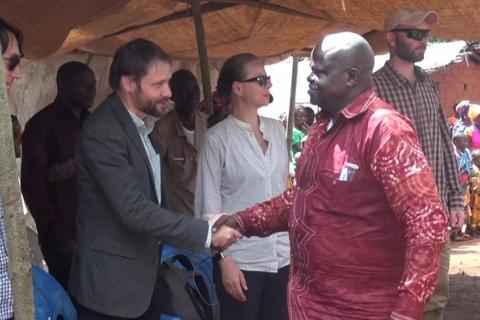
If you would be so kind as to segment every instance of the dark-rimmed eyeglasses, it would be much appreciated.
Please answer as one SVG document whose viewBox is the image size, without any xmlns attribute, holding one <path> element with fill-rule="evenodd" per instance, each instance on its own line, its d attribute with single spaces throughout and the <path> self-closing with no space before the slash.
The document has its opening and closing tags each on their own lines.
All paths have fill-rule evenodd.
<svg viewBox="0 0 480 320">
<path fill-rule="evenodd" d="M 255 82 L 260 85 L 263 86 L 264 86 L 268 83 L 267 82 L 271 81 L 271 80 L 270 76 L 262 75 L 243 80 L 239 80 L 238 82 L 242 83 L 251 82 Z"/>
<path fill-rule="evenodd" d="M 6 66 L 9 71 L 13 71 L 19 64 L 22 58 L 22 56 L 20 55 L 14 55 L 13 57 L 7 58 L 3 57 L 4 61 L 6 62 Z"/>
<path fill-rule="evenodd" d="M 405 32 L 407 37 L 415 40 L 419 41 L 425 38 L 428 38 L 430 31 L 431 30 L 425 29 L 405 28 L 401 28 L 397 29 L 394 29 L 390 31 L 393 32 Z"/>
</svg>

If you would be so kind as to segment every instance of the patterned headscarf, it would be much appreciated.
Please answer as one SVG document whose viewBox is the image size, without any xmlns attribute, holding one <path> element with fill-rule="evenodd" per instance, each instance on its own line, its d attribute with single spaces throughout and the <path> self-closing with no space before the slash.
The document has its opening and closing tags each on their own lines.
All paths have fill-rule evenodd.
<svg viewBox="0 0 480 320">
<path fill-rule="evenodd" d="M 226 118 L 230 112 L 229 104 L 229 100 L 223 96 L 218 93 L 218 90 L 212 93 L 213 114 L 208 118 L 207 125 L 208 129 L 209 128 Z M 206 105 L 204 100 L 199 104 L 199 109 L 201 112 L 205 112 Z"/>
<path fill-rule="evenodd" d="M 464 119 L 467 117 L 469 110 L 470 105 L 470 101 L 466 100 L 464 100 L 457 104 L 457 105 L 455 108 L 455 110 L 458 115 L 460 119 Z"/>
<path fill-rule="evenodd" d="M 468 117 L 473 121 L 479 117 L 480 115 L 480 105 L 476 104 L 470 104 L 468 111 Z"/>
</svg>

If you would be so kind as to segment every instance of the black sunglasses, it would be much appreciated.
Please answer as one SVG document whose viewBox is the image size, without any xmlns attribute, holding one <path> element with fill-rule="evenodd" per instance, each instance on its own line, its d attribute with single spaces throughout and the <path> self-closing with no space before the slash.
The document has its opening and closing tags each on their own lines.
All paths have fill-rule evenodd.
<svg viewBox="0 0 480 320">
<path fill-rule="evenodd" d="M 271 80 L 270 76 L 262 75 L 260 75 L 252 78 L 238 81 L 238 82 L 242 83 L 249 82 L 255 82 L 262 86 L 264 86 L 268 83 L 267 82 Z"/>
<path fill-rule="evenodd" d="M 409 28 L 402 28 L 398 29 L 394 29 L 390 31 L 393 32 L 405 32 L 407 37 L 415 40 L 419 41 L 425 38 L 428 38 L 430 31 L 430 30 L 421 29 Z"/>
<path fill-rule="evenodd" d="M 7 58 L 3 57 L 3 58 L 6 62 L 7 69 L 10 71 L 13 71 L 19 64 L 21 60 L 22 56 L 20 55 L 14 55 L 13 57 Z"/>
</svg>

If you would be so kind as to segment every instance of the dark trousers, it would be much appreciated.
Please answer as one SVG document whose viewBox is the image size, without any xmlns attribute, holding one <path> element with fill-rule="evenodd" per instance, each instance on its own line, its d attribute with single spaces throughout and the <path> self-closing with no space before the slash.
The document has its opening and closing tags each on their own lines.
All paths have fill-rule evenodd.
<svg viewBox="0 0 480 320">
<path fill-rule="evenodd" d="M 157 278 L 153 293 L 153 295 L 149 306 L 144 314 L 137 318 L 134 318 L 134 320 L 159 320 L 162 313 L 170 314 L 170 295 L 168 292 L 167 285 L 162 277 L 157 275 Z M 76 305 L 78 320 L 119 320 L 128 319 L 132 320 L 132 318 L 125 318 L 105 315 L 92 310 L 77 303 L 74 305 Z"/>
<path fill-rule="evenodd" d="M 221 272 L 217 263 L 215 263 L 214 272 L 216 287 L 220 303 L 220 315 L 221 320 L 288 320 L 287 297 L 287 287 L 289 272 L 289 265 L 278 270 L 278 273 L 259 272 L 251 271 L 242 271 L 245 277 L 248 289 L 245 293 L 247 300 L 244 302 L 240 302 L 227 293 L 224 288 L 221 277 Z"/>
<path fill-rule="evenodd" d="M 71 266 L 71 257 L 70 259 L 59 254 L 58 254 L 56 249 L 50 246 L 42 245 L 41 248 L 42 254 L 44 258 L 49 270 L 49 274 L 53 276 L 61 285 L 67 291 L 68 287 L 69 277 Z"/>
</svg>

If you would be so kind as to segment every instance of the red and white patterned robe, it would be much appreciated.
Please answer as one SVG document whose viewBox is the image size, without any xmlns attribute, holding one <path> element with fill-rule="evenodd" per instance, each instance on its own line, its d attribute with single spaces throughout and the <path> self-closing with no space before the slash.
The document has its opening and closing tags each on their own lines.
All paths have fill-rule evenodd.
<svg viewBox="0 0 480 320">
<path fill-rule="evenodd" d="M 333 128 L 326 130 L 330 115 L 319 113 L 310 133 L 297 168 L 297 185 L 282 195 L 237 214 L 236 219 L 245 235 L 267 235 L 275 232 L 288 230 L 291 238 L 291 263 L 289 287 L 289 313 L 292 320 L 309 319 L 335 320 L 360 319 L 378 320 L 393 319 L 421 319 L 424 304 L 430 298 L 437 280 L 439 265 L 439 253 L 447 238 L 447 219 L 430 170 L 410 121 L 377 97 L 373 90 L 367 90 L 336 115 L 333 120 Z"/>
</svg>

